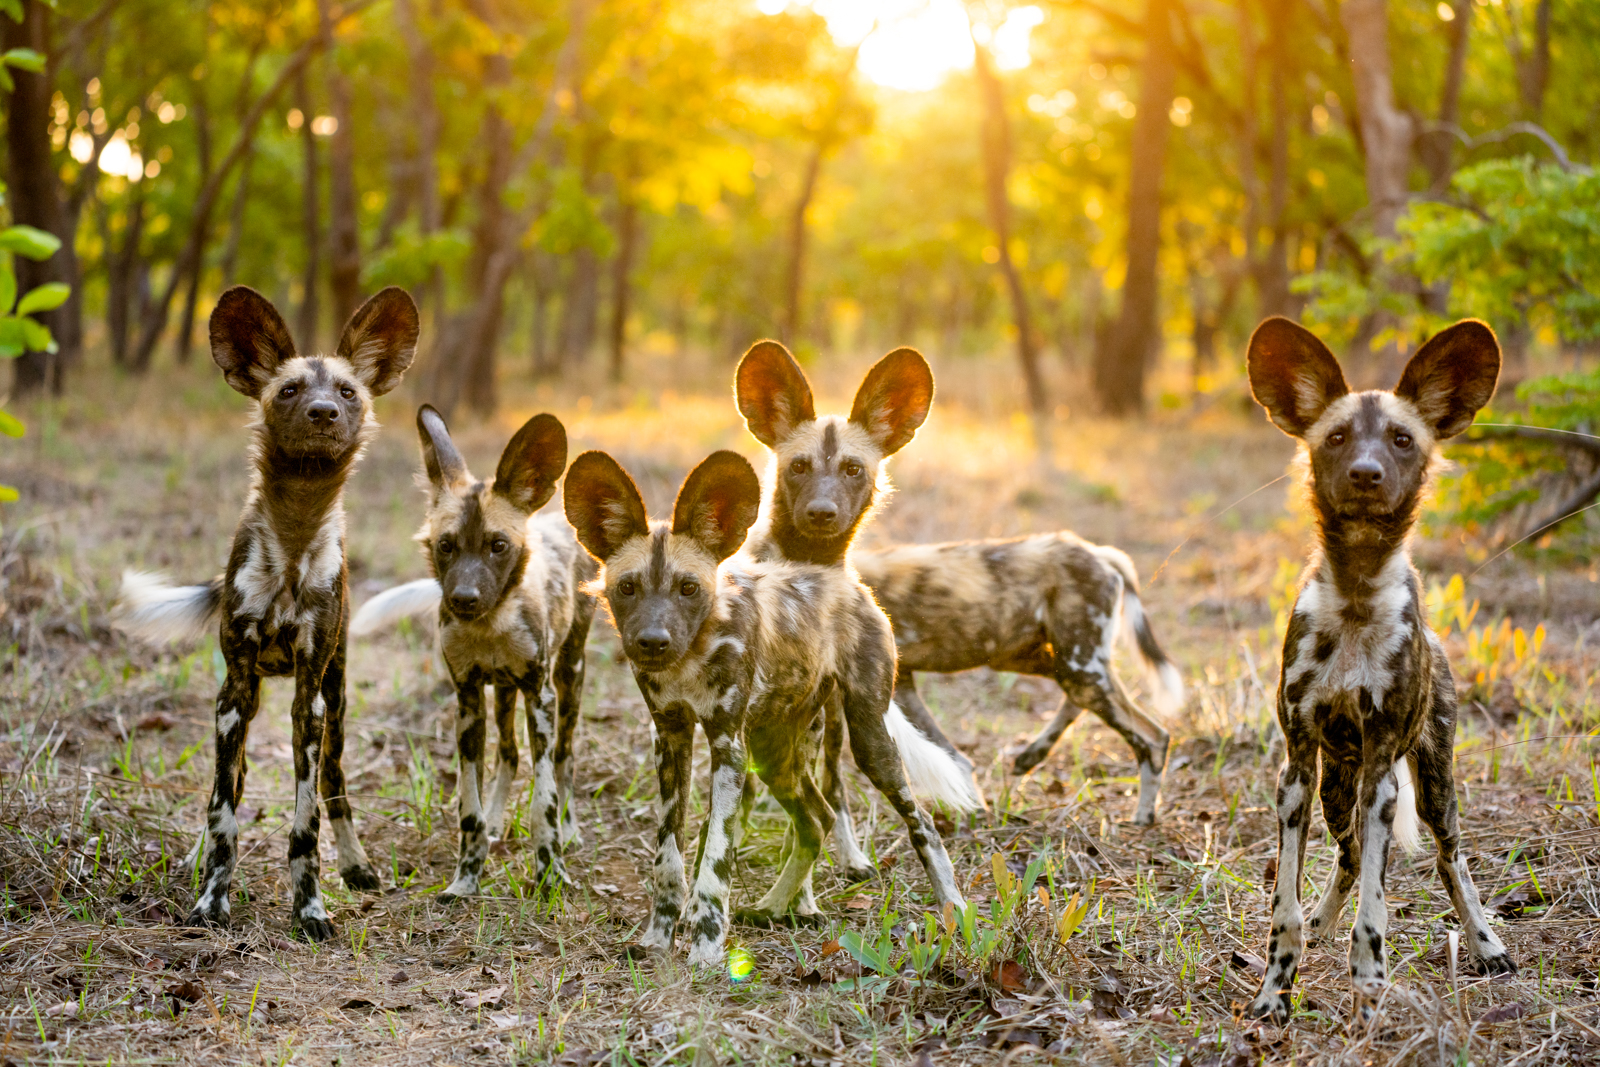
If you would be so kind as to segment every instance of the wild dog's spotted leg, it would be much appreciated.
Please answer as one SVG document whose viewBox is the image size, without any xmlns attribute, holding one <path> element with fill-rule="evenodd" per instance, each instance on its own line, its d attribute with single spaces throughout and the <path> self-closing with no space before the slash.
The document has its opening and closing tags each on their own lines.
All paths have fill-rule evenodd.
<svg viewBox="0 0 1600 1067">
<path fill-rule="evenodd" d="M 1070 695 L 1064 695 L 1057 711 L 1051 722 L 1014 758 L 1012 770 L 1014 774 L 1024 774 L 1043 762 L 1056 744 L 1079 715 L 1082 710 Z"/>
<path fill-rule="evenodd" d="M 582 837 L 575 809 L 573 743 L 580 715 L 585 672 L 585 648 L 594 608 L 593 599 L 580 595 L 577 606 L 577 616 L 558 654 L 554 671 L 558 723 L 553 757 L 554 773 L 560 809 L 560 841 L 565 846 L 581 843 Z"/>
<path fill-rule="evenodd" d="M 739 806 L 739 816 L 735 831 L 735 847 L 742 847 L 744 840 L 748 835 L 754 806 L 758 797 L 757 776 L 753 770 L 747 769 L 744 776 Z"/>
<path fill-rule="evenodd" d="M 335 839 L 341 878 L 350 890 L 372 892 L 382 887 L 377 874 L 365 853 L 353 823 L 353 811 L 347 795 L 347 784 L 342 768 L 344 744 L 345 692 L 345 641 L 341 627 L 341 638 L 324 673 L 321 690 L 326 710 L 320 774 L 321 792 Z"/>
<path fill-rule="evenodd" d="M 883 677 L 881 687 L 872 676 L 871 666 L 863 656 L 856 664 L 859 673 L 853 684 L 843 686 L 843 711 L 849 730 L 852 751 L 857 765 L 901 817 L 908 831 L 909 839 L 927 874 L 940 910 L 948 903 L 959 909 L 966 905 L 957 885 L 952 865 L 933 821 L 917 804 L 908 785 L 899 751 L 884 721 L 890 694 L 889 678 Z"/>
<path fill-rule="evenodd" d="M 1358 878 L 1358 902 L 1349 955 L 1352 986 L 1359 1017 L 1364 1021 L 1373 1017 L 1377 999 L 1387 986 L 1386 960 L 1387 904 L 1384 895 L 1385 878 L 1399 789 L 1393 766 L 1398 756 L 1395 736 L 1374 727 L 1383 712 L 1364 689 L 1359 699 L 1364 726 L 1360 789 L 1358 803 L 1361 863 Z"/>
<path fill-rule="evenodd" d="M 791 818 L 793 840 L 777 879 L 758 903 L 737 913 L 740 922 L 765 926 L 795 918 L 810 919 L 820 914 L 806 889 L 825 834 L 831 829 L 833 813 L 810 774 L 817 748 L 803 741 L 796 743 L 797 724 L 781 713 L 774 720 L 747 727 L 746 738 L 754 762 L 763 781 Z"/>
<path fill-rule="evenodd" d="M 846 788 L 841 764 L 845 727 L 841 692 L 836 687 L 825 703 L 825 721 L 821 761 L 822 791 L 834 814 L 833 839 L 835 851 L 834 862 L 842 877 L 851 882 L 869 881 L 877 877 L 876 869 L 858 842 L 847 803 Z"/>
<path fill-rule="evenodd" d="M 481 679 L 475 673 L 457 684 L 458 713 L 456 727 L 459 764 L 458 773 L 458 800 L 461 841 L 457 871 L 453 881 L 440 896 L 440 902 L 449 903 L 478 893 L 488 850 L 488 837 L 481 800 L 482 764 L 485 753 L 486 727 Z"/>
<path fill-rule="evenodd" d="M 690 799 L 692 749 L 695 720 L 690 709 L 682 704 L 672 704 L 658 711 L 652 708 L 655 729 L 660 811 L 656 857 L 653 872 L 654 896 L 650 921 L 639 942 L 647 948 L 671 949 L 678 921 L 683 917 L 686 886 L 684 853 L 687 812 Z"/>
<path fill-rule="evenodd" d="M 1419 819 L 1430 829 L 1438 844 L 1437 870 L 1462 926 L 1468 950 L 1484 974 L 1515 974 L 1518 966 L 1488 923 L 1477 892 L 1469 873 L 1465 856 L 1460 850 L 1457 801 L 1453 780 L 1453 749 L 1455 710 L 1453 680 L 1444 672 L 1437 686 L 1433 711 L 1416 749 L 1412 776 L 1416 784 Z M 1441 707 L 1445 689 L 1451 702 Z"/>
<path fill-rule="evenodd" d="M 554 687 L 548 677 L 535 677 L 527 680 L 524 696 L 528 717 L 530 752 L 533 782 L 533 796 L 528 829 L 536 860 L 536 876 L 543 885 L 570 884 L 560 854 L 559 828 L 560 806 L 553 764 L 558 703 Z"/>
<path fill-rule="evenodd" d="M 497 732 L 497 763 L 495 777 L 490 791 L 485 818 L 486 833 L 491 841 L 500 839 L 504 832 L 504 815 L 518 765 L 518 749 L 515 714 L 518 689 L 515 685 L 495 686 L 495 716 Z M 530 726 L 532 718 L 530 705 Z"/>
<path fill-rule="evenodd" d="M 311 941 L 323 941 L 334 935 L 334 929 L 320 894 L 320 857 L 318 847 L 320 824 L 318 781 L 322 767 L 321 753 L 328 707 L 321 687 L 337 641 L 337 625 L 323 617 L 300 625 L 310 627 L 309 648 L 303 645 L 296 650 L 294 698 L 291 707 L 295 779 L 295 807 L 288 848 L 292 903 L 291 930 Z"/>
<path fill-rule="evenodd" d="M 1251 1017 L 1273 1016 L 1281 1022 L 1289 1019 L 1291 990 L 1304 949 L 1300 888 L 1314 792 L 1318 783 L 1318 753 L 1316 737 L 1305 723 L 1299 721 L 1300 710 L 1280 700 L 1280 720 L 1286 739 L 1287 759 L 1280 773 L 1276 799 L 1279 833 L 1278 866 L 1273 892 L 1272 921 L 1266 972 L 1260 990 L 1248 1010 Z"/>
<path fill-rule="evenodd" d="M 206 863 L 195 905 L 184 922 L 190 926 L 228 926 L 230 919 L 230 892 L 237 855 L 238 826 L 235 814 L 243 792 L 245 744 L 248 730 L 259 706 L 260 678 L 255 669 L 257 645 L 252 637 L 255 621 L 235 618 L 224 624 L 221 643 L 228 671 L 218 696 L 215 720 L 216 765 L 204 834 Z"/>
<path fill-rule="evenodd" d="M 1319 901 L 1305 925 L 1308 942 L 1314 942 L 1329 934 L 1336 926 L 1357 879 L 1361 863 L 1360 842 L 1353 825 L 1360 775 L 1360 764 L 1335 760 L 1325 754 L 1322 760 L 1320 794 L 1324 820 L 1338 847 L 1337 861 Z"/>
<path fill-rule="evenodd" d="M 693 939 L 688 958 L 691 965 L 715 966 L 722 962 L 730 908 L 732 869 L 736 846 L 734 841 L 745 774 L 746 758 L 739 728 L 743 718 L 744 698 L 737 689 L 729 689 L 719 701 L 717 714 L 704 724 L 711 751 L 709 811 L 700 837 L 692 902 L 688 925 Z"/>
</svg>

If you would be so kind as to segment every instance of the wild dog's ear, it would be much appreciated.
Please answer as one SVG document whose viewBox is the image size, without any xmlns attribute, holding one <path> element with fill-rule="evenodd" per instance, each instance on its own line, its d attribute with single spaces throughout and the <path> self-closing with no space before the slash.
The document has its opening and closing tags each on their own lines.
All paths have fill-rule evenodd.
<svg viewBox="0 0 1600 1067">
<path fill-rule="evenodd" d="M 461 454 L 454 444 L 442 415 L 430 405 L 424 404 L 418 409 L 417 422 L 422 454 L 428 479 L 436 492 L 466 480 L 467 466 Z"/>
<path fill-rule="evenodd" d="M 525 423 L 508 444 L 501 457 L 496 473 L 493 491 L 503 496 L 518 508 L 530 514 L 544 505 L 550 498 L 566 466 L 567 440 L 564 427 L 554 415 L 540 413 Z"/>
<path fill-rule="evenodd" d="M 762 494 L 759 480 L 749 462 L 737 453 L 723 449 L 710 455 L 691 472 L 680 489 L 674 507 L 672 533 L 694 537 L 720 562 L 738 550 L 756 519 Z"/>
<path fill-rule="evenodd" d="M 236 286 L 227 290 L 221 297 L 209 320 L 209 332 L 213 360 L 223 372 L 229 385 L 246 396 L 259 399 L 260 392 L 275 374 L 279 365 L 296 355 L 295 347 L 286 324 L 272 304 L 260 293 L 246 286 Z"/>
<path fill-rule="evenodd" d="M 610 455 L 599 451 L 588 451 L 579 456 L 567 472 L 564 493 L 565 513 L 580 542 L 597 560 L 604 562 L 633 537 L 647 535 L 649 527 L 642 496 L 630 476 Z"/>
<path fill-rule="evenodd" d="M 764 445 L 772 449 L 802 424 L 816 419 L 812 393 L 803 371 L 788 350 L 778 342 L 764 339 L 752 346 L 742 359 L 736 371 L 736 393 L 737 405 L 751 432 Z"/>
<path fill-rule="evenodd" d="M 856 395 L 849 420 L 866 429 L 885 456 L 892 455 L 910 442 L 929 414 L 934 394 L 934 379 L 930 368 L 924 357 L 915 349 L 902 347 L 888 354 L 870 369 Z"/>
<path fill-rule="evenodd" d="M 336 354 L 349 362 L 358 376 L 375 396 L 386 394 L 397 385 L 414 358 L 419 332 L 418 310 L 406 290 L 392 286 L 381 290 L 353 313 L 339 341 Z"/>
<path fill-rule="evenodd" d="M 1427 341 L 1409 361 L 1394 391 L 1396 396 L 1411 402 L 1439 439 L 1453 437 L 1470 427 L 1479 409 L 1488 403 L 1494 394 L 1501 365 L 1501 351 L 1492 329 L 1482 321 L 1468 319 L 1446 328 Z"/>
<path fill-rule="evenodd" d="M 1324 343 L 1308 330 L 1286 318 L 1274 316 L 1265 320 L 1258 326 L 1249 343 L 1247 359 L 1249 379 L 1254 397 L 1267 411 L 1272 422 L 1291 436 L 1303 437 L 1331 403 L 1350 392 L 1337 360 Z"/>
</svg>

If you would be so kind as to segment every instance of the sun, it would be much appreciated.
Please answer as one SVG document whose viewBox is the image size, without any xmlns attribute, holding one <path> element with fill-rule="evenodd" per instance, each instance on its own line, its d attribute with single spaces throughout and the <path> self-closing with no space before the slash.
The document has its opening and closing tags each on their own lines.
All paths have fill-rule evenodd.
<svg viewBox="0 0 1600 1067">
<path fill-rule="evenodd" d="M 809 7 L 825 19 L 834 41 L 846 47 L 860 42 L 859 69 L 870 81 L 887 88 L 917 93 L 938 87 L 950 73 L 970 68 L 974 58 L 974 39 L 989 46 L 1000 69 L 1021 69 L 1030 63 L 1030 32 L 1045 19 L 1041 7 L 1030 5 L 1012 8 L 997 28 L 972 20 L 962 0 L 757 0 L 758 10 L 772 16 L 790 7 Z"/>
</svg>

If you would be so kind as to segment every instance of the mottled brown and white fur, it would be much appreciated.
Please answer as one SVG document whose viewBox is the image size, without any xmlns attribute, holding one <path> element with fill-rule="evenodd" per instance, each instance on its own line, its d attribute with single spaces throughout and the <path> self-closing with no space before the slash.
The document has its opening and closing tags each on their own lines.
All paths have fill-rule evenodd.
<svg viewBox="0 0 1600 1067">
<path fill-rule="evenodd" d="M 1287 748 L 1277 792 L 1279 851 L 1266 974 L 1249 1013 L 1287 1020 L 1293 981 L 1304 952 L 1305 937 L 1333 930 L 1354 887 L 1359 899 L 1348 957 L 1358 1017 L 1370 1019 L 1387 984 L 1384 881 L 1391 840 L 1415 841 L 1418 814 L 1438 844 L 1437 870 L 1463 928 L 1469 953 L 1485 973 L 1513 973 L 1516 965 L 1486 919 L 1461 849 L 1453 769 L 1457 700 L 1454 678 L 1441 642 L 1425 619 L 1420 577 L 1411 562 L 1409 539 L 1441 442 L 1465 430 L 1493 394 L 1500 365 L 1499 345 L 1487 325 L 1468 319 L 1434 335 L 1409 361 L 1394 391 L 1350 392 L 1335 358 L 1315 336 L 1287 319 L 1272 318 L 1258 327 L 1247 353 L 1252 390 L 1275 424 L 1299 440 L 1319 535 L 1290 616 L 1283 652 L 1277 711 Z M 1339 849 L 1338 863 L 1311 918 L 1303 922 L 1300 895 L 1313 794 L 1320 793 L 1325 822 Z"/>
<path fill-rule="evenodd" d="M 424 404 L 417 418 L 430 505 L 418 538 L 435 577 L 388 590 L 364 605 L 351 624 L 355 635 L 371 632 L 409 613 L 432 607 L 439 612 L 439 644 L 457 693 L 458 792 L 461 840 L 456 876 L 440 898 L 448 902 L 479 893 L 491 839 L 499 837 L 518 761 L 514 710 L 520 692 L 527 716 L 533 787 L 529 836 L 540 881 L 566 881 L 560 846 L 578 837 L 572 806 L 574 762 L 571 751 L 581 700 L 587 638 L 595 603 L 583 586 L 598 570 L 560 513 L 535 514 L 551 498 L 566 463 L 566 434 L 559 421 L 549 414 L 532 417 L 507 444 L 493 479 L 476 480 L 451 439 L 442 416 Z M 493 787 L 484 805 L 486 728 L 484 686 L 494 685 L 498 757 Z"/>
<path fill-rule="evenodd" d="M 259 707 L 261 677 L 291 675 L 296 679 L 292 709 L 295 809 L 288 840 L 293 930 L 311 940 L 326 940 L 334 931 L 319 890 L 317 774 L 337 844 L 341 876 L 351 889 L 376 890 L 380 883 L 355 834 L 341 763 L 344 740 L 346 624 L 348 605 L 343 487 L 376 428 L 372 400 L 396 386 L 413 357 L 418 333 L 417 312 L 409 296 L 394 287 L 378 293 L 351 317 L 334 356 L 298 356 L 283 320 L 265 298 L 243 286 L 224 293 L 210 319 L 211 354 L 231 386 L 257 403 L 251 446 L 252 485 L 234 537 L 225 575 L 206 585 L 174 588 L 152 575 L 125 576 L 117 623 L 127 631 L 156 641 L 195 636 L 220 615 L 220 647 L 227 668 L 215 709 L 216 769 L 205 829 L 195 852 L 209 839 L 199 898 L 185 921 L 190 925 L 228 925 L 229 895 L 238 854 L 236 810 L 243 796 L 246 735 Z"/>
<path fill-rule="evenodd" d="M 753 768 L 791 817 L 793 840 L 775 884 L 757 904 L 738 913 L 741 920 L 762 925 L 819 916 L 811 872 L 834 814 L 812 777 L 824 699 L 837 688 L 851 719 L 877 724 L 863 745 L 893 749 L 884 721 L 893 683 L 893 646 L 889 628 L 863 588 L 820 580 L 814 565 L 728 561 L 756 517 L 761 487 L 747 461 L 732 452 L 716 452 L 691 473 L 678 495 L 671 524 L 649 522 L 636 486 L 610 456 L 594 452 L 578 457 L 568 474 L 564 501 L 580 541 L 605 565 L 598 582 L 655 725 L 661 813 L 654 873 L 654 902 L 643 945 L 667 950 L 684 915 L 685 834 L 694 726 L 703 726 L 712 752 L 710 811 L 700 841 L 688 927 L 692 934 L 691 963 L 714 964 L 724 956 L 739 805 L 747 768 Z M 917 809 L 896 760 L 891 774 L 875 763 L 869 773 L 907 818 L 912 844 L 924 861 L 939 905 L 964 906 L 951 865 L 931 821 Z"/>
<path fill-rule="evenodd" d="M 853 563 L 852 544 L 857 531 L 891 492 L 886 461 L 910 442 L 930 412 L 935 390 L 932 372 L 922 355 L 909 347 L 895 350 L 868 369 L 847 416 L 816 414 L 810 385 L 798 364 L 781 344 L 766 340 L 751 347 L 736 372 L 736 399 L 752 435 L 772 452 L 761 516 L 742 553 L 754 562 L 784 562 L 812 568 L 812 581 L 829 592 L 835 603 L 863 613 L 862 628 L 882 626 L 885 614 L 861 580 Z M 919 700 L 911 711 L 893 697 L 881 722 L 852 719 L 840 692 L 827 702 L 822 753 L 823 788 L 834 813 L 835 863 L 851 881 L 873 877 L 874 869 L 855 837 L 839 766 L 846 729 L 856 763 L 873 782 L 889 781 L 891 796 L 902 778 L 916 791 L 958 810 L 979 810 L 985 805 L 970 761 L 950 744 Z M 922 816 L 895 806 L 909 826 Z"/>
</svg>

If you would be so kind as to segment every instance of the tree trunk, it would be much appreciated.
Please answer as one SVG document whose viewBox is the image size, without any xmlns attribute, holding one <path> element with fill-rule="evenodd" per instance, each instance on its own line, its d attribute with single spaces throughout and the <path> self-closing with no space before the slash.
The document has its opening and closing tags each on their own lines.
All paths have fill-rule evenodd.
<svg viewBox="0 0 1600 1067">
<path fill-rule="evenodd" d="M 1340 13 L 1349 38 L 1353 76 L 1361 126 L 1365 175 L 1373 234 L 1391 240 L 1396 234 L 1396 222 L 1406 206 L 1408 191 L 1407 179 L 1414 128 L 1411 117 L 1395 105 L 1388 45 L 1386 0 L 1345 0 Z M 1372 353 L 1369 345 L 1359 345 L 1350 359 L 1357 389 L 1392 383 L 1398 375 L 1400 354 L 1397 345 L 1389 345 L 1382 353 Z M 1380 266 L 1374 270 L 1375 283 L 1379 288 L 1393 285 L 1397 280 Z M 1371 325 L 1381 330 L 1382 320 Z"/>
<path fill-rule="evenodd" d="M 109 255 L 106 318 L 109 346 L 113 363 L 120 366 L 128 364 L 129 330 L 134 321 L 134 303 L 144 216 L 143 182 L 132 185 L 130 192 L 122 240 L 114 255 Z"/>
<path fill-rule="evenodd" d="M 413 0 L 396 0 L 396 19 L 406 44 L 410 73 L 412 121 L 416 124 L 415 174 L 420 233 L 425 237 L 437 231 L 442 223 L 437 167 L 442 125 L 434 88 L 435 60 L 433 53 L 417 22 Z M 444 314 L 442 272 L 435 268 L 425 286 L 420 303 L 438 317 Z M 437 356 L 442 339 L 436 328 L 434 342 Z"/>
<path fill-rule="evenodd" d="M 303 237 L 306 255 L 303 283 L 303 294 L 297 321 L 297 339 L 301 352 L 318 352 L 316 337 L 319 318 L 319 296 L 322 248 L 320 194 L 320 164 L 316 138 L 312 128 L 314 108 L 306 70 L 303 66 L 296 80 L 297 106 L 302 115 L 301 130 L 303 158 L 302 196 L 303 218 Z"/>
<path fill-rule="evenodd" d="M 820 136 L 812 145 L 802 178 L 801 188 L 791 215 L 785 278 L 785 301 L 781 337 L 785 344 L 792 348 L 798 341 L 802 315 L 804 258 L 806 249 L 806 215 L 814 195 L 827 145 Z"/>
<path fill-rule="evenodd" d="M 253 149 L 242 162 L 229 217 L 229 233 L 220 266 L 223 286 L 230 286 L 235 283 L 236 265 L 242 239 L 249 194 L 254 155 Z"/>
<path fill-rule="evenodd" d="M 575 365 L 584 362 L 593 343 L 598 302 L 599 261 L 592 249 L 585 247 L 580 249 L 571 257 L 572 269 L 563 299 L 561 320 L 559 329 L 560 345 L 558 360 L 564 365 Z"/>
<path fill-rule="evenodd" d="M 1519 43 L 1514 54 L 1520 102 L 1527 118 L 1535 122 L 1542 122 L 1542 108 L 1549 81 L 1551 60 L 1550 47 L 1551 0 L 1539 0 L 1535 15 L 1534 41 L 1530 49 L 1524 50 Z"/>
<path fill-rule="evenodd" d="M 334 323 L 340 327 L 359 306 L 361 258 L 358 227 L 359 207 L 354 173 L 355 147 L 350 82 L 331 53 L 325 60 L 330 112 L 336 123 L 330 144 L 329 163 L 330 192 L 329 223 L 330 286 Z M 332 34 L 327 0 L 319 0 L 319 11 L 325 34 Z"/>
<path fill-rule="evenodd" d="M 1157 261 L 1160 239 L 1161 187 L 1171 125 L 1168 115 L 1174 88 L 1176 57 L 1172 33 L 1170 0 L 1149 0 L 1146 15 L 1146 54 L 1132 140 L 1127 217 L 1126 257 L 1127 265 L 1119 317 L 1096 354 L 1094 388 L 1103 411 L 1116 417 L 1136 414 L 1143 410 L 1145 372 L 1158 339 L 1158 288 Z"/>
<path fill-rule="evenodd" d="M 1039 364 L 1028 301 L 1022 278 L 1011 256 L 1010 207 L 1007 186 L 1011 161 L 1011 136 L 1002 85 L 987 46 L 975 43 L 974 72 L 983 103 L 983 119 L 981 138 L 987 210 L 998 253 L 997 265 L 1005 282 L 1012 306 L 1013 322 L 1017 332 L 1017 353 L 1023 376 L 1027 403 L 1034 426 L 1035 442 L 1041 456 L 1048 457 L 1049 399 Z"/>
<path fill-rule="evenodd" d="M 1293 73 L 1289 51 L 1292 33 L 1290 0 L 1266 0 L 1269 93 L 1272 127 L 1269 153 L 1268 206 L 1265 222 L 1272 238 L 1256 274 L 1261 316 L 1286 314 L 1290 309 L 1287 213 L 1290 177 L 1289 158 L 1290 119 L 1288 95 Z"/>
<path fill-rule="evenodd" d="M 79 289 L 74 226 L 70 226 L 52 153 L 50 134 L 52 87 L 50 76 L 11 68 L 13 86 L 5 119 L 10 182 L 7 197 L 13 222 L 48 231 L 62 240 L 60 252 L 42 263 L 16 255 L 13 266 L 19 295 L 47 282 L 60 281 L 72 286 L 75 295 Z M 58 352 L 27 352 L 15 360 L 14 391 L 20 395 L 48 389 L 55 395 L 61 394 L 65 369 L 77 360 L 78 350 L 64 307 L 34 316 L 51 330 L 58 344 Z M 23 16 L 19 23 L 2 16 L 5 48 L 30 48 L 46 55 L 49 51 L 51 10 L 38 0 L 22 0 Z"/>
<path fill-rule="evenodd" d="M 547 255 L 535 249 L 530 255 L 528 261 L 528 272 L 529 284 L 532 291 L 532 308 L 530 330 L 531 373 L 535 379 L 553 375 L 559 370 L 559 365 L 552 360 L 548 325 L 550 296 L 552 291 L 552 282 Z"/>
<path fill-rule="evenodd" d="M 1441 92 L 1438 120 L 1439 127 L 1418 140 L 1418 147 L 1429 174 L 1431 192 L 1442 194 L 1453 172 L 1455 133 L 1449 128 L 1457 125 L 1460 96 L 1468 47 L 1470 24 L 1473 12 L 1473 0 L 1454 0 L 1452 7 L 1455 16 L 1446 26 L 1449 42 L 1449 52 Z"/>
<path fill-rule="evenodd" d="M 199 291 L 205 267 L 204 255 L 196 259 L 188 273 L 188 284 L 178 330 L 176 353 L 176 361 L 181 365 L 187 364 L 191 355 L 194 322 L 196 317 Z M 194 80 L 195 108 L 195 124 L 200 184 L 204 184 L 209 177 L 213 164 L 212 132 L 206 78 Z M 210 15 L 206 16 L 205 53 L 209 57 L 210 31 Z"/>
<path fill-rule="evenodd" d="M 619 206 L 618 229 L 618 246 L 613 265 L 611 322 L 610 327 L 610 370 L 612 382 L 621 382 L 624 376 L 626 331 L 630 300 L 631 274 L 638 229 L 638 209 L 636 201 L 624 191 Z"/>
</svg>

